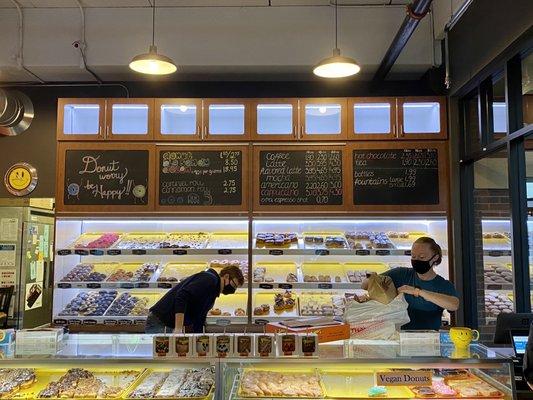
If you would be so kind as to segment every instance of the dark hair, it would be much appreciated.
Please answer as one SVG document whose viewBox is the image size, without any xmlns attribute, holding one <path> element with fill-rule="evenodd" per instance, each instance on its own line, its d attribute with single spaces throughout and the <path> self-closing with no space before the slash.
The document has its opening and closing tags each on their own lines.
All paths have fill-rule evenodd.
<svg viewBox="0 0 533 400">
<path fill-rule="evenodd" d="M 417 240 L 413 243 L 418 244 L 428 244 L 433 252 L 438 256 L 437 260 L 435 261 L 434 265 L 438 265 L 441 263 L 442 259 L 442 250 L 439 244 L 437 244 L 435 240 L 432 238 L 424 236 L 417 238 Z"/>
<path fill-rule="evenodd" d="M 219 276 L 224 277 L 222 276 L 227 275 L 231 278 L 229 279 L 232 280 L 236 279 L 241 287 L 244 283 L 244 277 L 242 272 L 240 268 L 236 266 L 228 266 L 226 267 L 225 267 L 220 271 Z"/>
</svg>

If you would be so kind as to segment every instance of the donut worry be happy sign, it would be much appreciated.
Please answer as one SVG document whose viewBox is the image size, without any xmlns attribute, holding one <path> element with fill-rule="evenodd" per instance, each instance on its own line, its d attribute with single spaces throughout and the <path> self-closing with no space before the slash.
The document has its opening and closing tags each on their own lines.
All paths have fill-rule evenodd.
<svg viewBox="0 0 533 400">
<path fill-rule="evenodd" d="M 65 157 L 64 204 L 69 205 L 144 205 L 148 203 L 148 197 L 147 193 L 149 169 L 149 150 L 67 150 Z"/>
</svg>

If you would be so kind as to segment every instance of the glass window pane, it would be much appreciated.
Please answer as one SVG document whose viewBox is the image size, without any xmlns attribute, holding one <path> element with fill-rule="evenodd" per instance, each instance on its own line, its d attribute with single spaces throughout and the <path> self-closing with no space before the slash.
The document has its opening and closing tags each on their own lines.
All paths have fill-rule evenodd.
<svg viewBox="0 0 533 400">
<path fill-rule="evenodd" d="M 495 139 L 500 138 L 504 134 L 508 132 L 507 121 L 507 107 L 505 95 L 505 81 L 503 77 L 493 82 L 492 93 L 492 101 L 493 123 L 493 131 L 495 135 Z"/>
<path fill-rule="evenodd" d="M 148 133 L 148 105 L 144 104 L 114 104 L 112 107 L 112 133 L 116 135 L 124 134 L 133 135 L 144 135 Z"/>
<path fill-rule="evenodd" d="M 533 135 L 526 137 L 524 142 L 526 150 L 525 152 L 526 166 L 526 187 L 527 203 L 528 217 L 527 221 L 528 237 L 529 264 L 530 286 L 530 294 L 533 305 Z"/>
<path fill-rule="evenodd" d="M 293 106 L 290 104 L 259 104 L 257 107 L 257 134 L 285 134 L 289 135 L 293 133 Z"/>
<path fill-rule="evenodd" d="M 479 95 L 471 96 L 463 100 L 463 106 L 465 122 L 465 139 L 467 152 L 473 152 L 481 149 L 482 147 L 479 112 Z"/>
<path fill-rule="evenodd" d="M 391 132 L 390 120 L 391 112 L 391 105 L 388 103 L 362 103 L 358 104 L 354 104 L 354 133 L 365 134 L 386 134 Z"/>
<path fill-rule="evenodd" d="M 245 133 L 244 128 L 244 121 L 245 109 L 244 105 L 234 104 L 217 104 L 209 106 L 209 134 L 214 135 L 243 134 Z"/>
<path fill-rule="evenodd" d="M 96 135 L 99 133 L 99 120 L 100 106 L 97 104 L 66 104 L 64 107 L 63 119 L 64 117 L 63 130 L 64 134 Z"/>
<path fill-rule="evenodd" d="M 533 53 L 527 57 L 522 60 L 522 83 L 523 105 L 523 122 L 524 126 L 531 124 L 533 124 Z"/>
<path fill-rule="evenodd" d="M 309 104 L 305 106 L 305 133 L 310 135 L 317 134 L 317 135 L 324 134 L 341 134 L 341 104 Z"/>
<path fill-rule="evenodd" d="M 478 314 L 479 326 L 483 341 L 489 343 L 493 340 L 496 319 L 499 314 L 514 312 L 514 285 L 511 246 L 510 202 L 509 198 L 507 149 L 506 149 L 478 161 L 474 165 L 474 229 L 475 251 L 475 265 L 477 280 Z"/>
<path fill-rule="evenodd" d="M 437 102 L 418 102 L 414 103 L 403 103 L 403 125 L 404 133 L 439 133 L 441 129 L 440 124 L 440 104 Z"/>
<path fill-rule="evenodd" d="M 180 105 L 176 104 L 168 105 L 163 104 L 161 107 L 161 134 L 165 135 L 169 134 L 192 135 L 196 134 L 197 120 L 196 118 L 197 114 L 197 107 L 193 104 L 184 104 Z"/>
</svg>

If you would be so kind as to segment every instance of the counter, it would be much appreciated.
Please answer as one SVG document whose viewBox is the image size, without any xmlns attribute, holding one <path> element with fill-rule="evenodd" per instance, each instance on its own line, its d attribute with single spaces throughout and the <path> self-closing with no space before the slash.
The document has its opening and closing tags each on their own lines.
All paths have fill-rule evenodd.
<svg viewBox="0 0 533 400">
<path fill-rule="evenodd" d="M 32 386 L 19 392 L 18 398 L 34 398 L 50 380 L 59 379 L 69 368 L 83 368 L 92 372 L 104 382 L 120 382 L 116 375 L 128 373 L 136 374 L 116 398 L 130 398 L 133 391 L 153 372 L 167 372 L 175 368 L 199 369 L 213 371 L 214 387 L 212 392 L 202 398 L 216 400 L 253 398 L 242 381 L 244 377 L 249 384 L 251 379 L 270 379 L 270 384 L 279 377 L 281 384 L 303 389 L 307 388 L 311 391 L 315 379 L 321 396 L 330 399 L 353 398 L 367 398 L 378 377 L 390 371 L 408 375 L 413 371 L 429 371 L 433 379 L 433 385 L 443 385 L 459 393 L 453 398 L 514 398 L 514 380 L 511 360 L 482 345 L 473 344 L 468 351 L 458 354 L 452 345 L 406 347 L 392 341 L 358 341 L 354 340 L 320 345 L 318 356 L 314 358 L 305 357 L 261 359 L 255 358 L 209 358 L 155 359 L 152 355 L 152 335 L 89 334 L 71 334 L 64 341 L 62 348 L 56 353 L 45 356 L 21 356 L 5 350 L 1 368 L 34 368 L 38 379 Z M 451 396 L 432 395 L 408 385 L 386 386 L 386 393 L 373 393 L 376 398 L 442 398 Z M 295 391 L 292 398 L 310 399 L 318 397 Z M 275 393 L 271 395 L 264 394 L 259 397 L 269 399 L 281 397 Z M 263 384 L 257 383 L 259 387 L 268 388 Z M 482 390 L 489 390 L 483 396 Z M 283 397 L 291 398 L 289 394 Z"/>
</svg>

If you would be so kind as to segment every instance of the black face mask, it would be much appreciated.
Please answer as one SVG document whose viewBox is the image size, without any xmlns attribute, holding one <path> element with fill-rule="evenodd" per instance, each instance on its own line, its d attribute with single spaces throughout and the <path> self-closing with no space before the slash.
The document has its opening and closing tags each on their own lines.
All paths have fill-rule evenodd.
<svg viewBox="0 0 533 400">
<path fill-rule="evenodd" d="M 225 285 L 222 291 L 223 294 L 225 295 L 234 294 L 236 292 L 236 288 L 231 285 L 231 283 L 226 285 Z"/>
<path fill-rule="evenodd" d="M 428 272 L 431 268 L 432 267 L 432 263 L 430 262 L 433 258 L 428 261 L 418 260 L 411 259 L 411 264 L 413 268 L 416 272 L 420 274 L 424 274 Z"/>
</svg>

